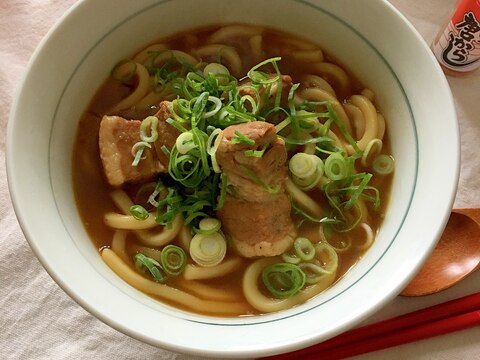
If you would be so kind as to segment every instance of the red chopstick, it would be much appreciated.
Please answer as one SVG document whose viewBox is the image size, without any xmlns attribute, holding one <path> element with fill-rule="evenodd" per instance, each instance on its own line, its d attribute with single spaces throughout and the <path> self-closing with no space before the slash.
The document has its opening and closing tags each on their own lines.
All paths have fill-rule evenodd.
<svg viewBox="0 0 480 360">
<path fill-rule="evenodd" d="M 289 353 L 272 356 L 263 359 L 277 360 L 304 359 L 313 359 L 321 356 L 326 359 L 339 359 L 386 348 L 455 331 L 478 325 L 480 325 L 480 292 L 460 298 L 376 323 L 367 325 L 344 333 L 322 343 L 303 349 Z"/>
</svg>

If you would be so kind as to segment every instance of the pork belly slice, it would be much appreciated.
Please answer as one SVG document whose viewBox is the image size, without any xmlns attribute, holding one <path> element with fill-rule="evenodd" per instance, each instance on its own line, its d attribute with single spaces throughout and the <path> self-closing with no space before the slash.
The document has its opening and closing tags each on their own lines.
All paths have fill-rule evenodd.
<svg viewBox="0 0 480 360">
<path fill-rule="evenodd" d="M 260 121 L 230 126 L 225 129 L 222 140 L 216 153 L 217 162 L 228 179 L 229 186 L 233 188 L 233 192 L 227 195 L 224 205 L 218 212 L 218 216 L 222 222 L 224 230 L 232 239 L 233 246 L 239 254 L 245 257 L 270 256 L 279 255 L 290 248 L 296 235 L 296 231 L 291 216 L 291 205 L 285 190 L 285 181 L 287 177 L 287 155 L 284 142 L 276 136 L 275 128 L 272 124 Z M 231 143 L 237 131 L 256 142 L 252 145 L 243 143 L 237 144 Z M 260 150 L 266 146 L 265 152 L 261 158 L 247 156 L 244 150 Z M 246 167 L 258 178 L 254 180 L 245 170 Z"/>
<path fill-rule="evenodd" d="M 179 133 L 176 129 L 167 123 L 166 120 L 169 116 L 169 102 L 161 102 L 160 109 L 155 116 L 159 119 L 158 132 L 158 139 L 151 149 L 145 148 L 142 159 L 136 167 L 132 165 L 134 158 L 131 150 L 135 143 L 140 142 L 140 120 L 128 120 L 118 116 L 104 116 L 100 122 L 99 139 L 100 155 L 107 180 L 113 186 L 120 186 L 126 183 L 140 183 L 154 179 L 159 173 L 166 172 L 168 168 L 168 159 L 160 148 L 165 145 L 168 149 L 172 148 Z"/>
</svg>

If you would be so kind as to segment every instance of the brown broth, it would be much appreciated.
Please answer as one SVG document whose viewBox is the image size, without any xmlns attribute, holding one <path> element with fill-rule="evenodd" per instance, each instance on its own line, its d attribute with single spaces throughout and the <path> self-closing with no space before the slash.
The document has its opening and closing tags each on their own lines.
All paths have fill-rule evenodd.
<svg viewBox="0 0 480 360">
<path fill-rule="evenodd" d="M 73 185 L 79 212 L 86 229 L 96 247 L 100 249 L 110 246 L 114 231 L 105 225 L 103 219 L 105 212 L 118 211 L 109 196 L 112 188 L 107 182 L 104 175 L 98 147 L 98 131 L 101 118 L 109 108 L 128 93 L 128 89 L 109 78 L 95 95 L 92 101 L 79 123 L 73 155 Z M 301 66 L 291 60 L 291 55 L 284 39 L 290 36 L 276 30 L 268 29 L 264 32 L 265 58 L 282 55 L 282 60 L 279 65 L 281 73 L 290 75 L 294 81 L 304 74 L 311 72 L 311 67 L 305 63 Z M 162 41 L 171 49 L 181 50 L 187 52 L 193 47 L 203 44 L 205 39 L 219 27 L 211 27 L 179 34 Z M 382 195 L 380 208 L 377 212 L 369 208 L 369 223 L 375 234 L 381 223 L 388 204 L 392 175 L 381 177 L 375 175 L 372 185 L 377 187 Z M 214 287 L 223 289 L 235 294 L 239 301 L 246 302 L 241 289 L 243 269 L 239 269 L 230 275 L 203 282 Z M 357 250 L 352 250 L 339 254 L 339 266 L 337 274 L 337 279 L 343 276 L 363 255 L 363 251 Z M 256 63 L 249 51 L 245 51 L 245 42 L 239 41 L 234 41 L 243 52 L 242 57 L 244 64 L 244 74 Z M 306 223 L 299 230 L 299 235 L 307 237 L 315 242 L 319 240 L 318 231 L 313 225 Z M 344 94 L 339 100 L 343 101 L 354 93 L 359 93 L 363 88 L 353 75 L 349 74 L 352 81 L 352 93 Z M 133 113 L 124 114 L 125 117 L 140 119 L 151 113 Z M 387 131 L 384 141 L 383 153 L 390 153 L 390 146 Z M 321 205 L 326 202 L 322 193 L 311 194 Z M 249 311 L 237 316 L 258 315 L 260 312 L 249 306 Z M 178 286 L 174 277 L 169 279 L 168 285 L 183 288 L 183 284 Z M 127 251 L 132 258 L 136 252 L 131 247 L 127 245 Z M 133 235 L 129 235 L 127 243 L 137 243 Z M 253 260 L 245 259 L 244 263 L 246 267 Z M 336 63 L 331 57 L 327 57 L 328 61 Z M 169 303 L 176 307 L 182 307 L 177 304 Z M 134 268 L 133 260 L 129 264 Z M 223 315 L 209 313 L 208 315 Z M 131 190 L 126 186 L 127 191 Z"/>
</svg>

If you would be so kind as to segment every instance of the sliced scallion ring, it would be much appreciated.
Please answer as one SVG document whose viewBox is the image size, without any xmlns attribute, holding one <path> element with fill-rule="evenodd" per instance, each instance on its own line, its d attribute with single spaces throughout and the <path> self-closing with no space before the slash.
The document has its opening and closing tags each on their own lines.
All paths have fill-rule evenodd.
<svg viewBox="0 0 480 360">
<path fill-rule="evenodd" d="M 133 78 L 137 71 L 137 63 L 131 60 L 123 60 L 118 63 L 112 70 L 111 74 L 112 78 L 118 81 L 125 82 L 123 83 L 127 82 Z"/>
<path fill-rule="evenodd" d="M 148 212 L 143 206 L 139 205 L 134 205 L 130 207 L 130 213 L 135 219 L 140 220 L 145 220 L 149 217 L 149 213 Z"/>
<path fill-rule="evenodd" d="M 335 272 L 338 267 L 338 254 L 332 246 L 327 243 L 320 242 L 315 245 L 316 255 L 315 253 L 315 258 L 318 262 L 323 268 L 326 272 L 331 273 Z"/>
<path fill-rule="evenodd" d="M 298 264 L 303 260 L 297 256 L 296 252 L 295 252 L 291 250 L 291 251 L 286 252 L 281 254 L 282 260 L 287 263 Z"/>
<path fill-rule="evenodd" d="M 385 154 L 380 154 L 373 160 L 372 167 L 374 172 L 380 175 L 387 175 L 391 174 L 394 170 L 395 166 L 394 158 L 390 156 Z"/>
<path fill-rule="evenodd" d="M 213 75 L 217 80 L 219 85 L 226 85 L 229 83 L 230 79 L 230 73 L 228 69 L 223 65 L 219 63 L 210 63 L 205 66 L 205 67 L 203 71 L 204 76 Z"/>
<path fill-rule="evenodd" d="M 145 254 L 139 253 L 135 255 L 134 259 L 137 269 L 142 270 L 144 267 L 148 270 L 156 282 L 165 283 L 168 278 L 161 267 L 160 263 L 153 259 L 144 255 Z"/>
<path fill-rule="evenodd" d="M 223 105 L 221 100 L 217 97 L 212 96 L 208 96 L 208 102 L 210 102 L 214 104 L 216 106 L 211 110 L 209 111 L 204 113 L 202 116 L 202 118 L 209 118 L 217 114 L 217 112 L 221 109 Z"/>
<path fill-rule="evenodd" d="M 177 276 L 181 274 L 185 267 L 187 263 L 187 258 L 184 250 L 178 246 L 169 244 L 162 249 L 161 256 L 161 260 L 164 271 L 169 275 L 173 276 Z"/>
<path fill-rule="evenodd" d="M 304 261 L 308 261 L 312 260 L 315 256 L 315 249 L 313 245 L 310 240 L 304 237 L 299 237 L 294 240 L 294 246 L 295 252 L 300 259 Z"/>
<path fill-rule="evenodd" d="M 339 153 L 335 152 L 330 154 L 325 161 L 325 165 L 324 170 L 327 177 L 332 180 L 340 180 L 348 176 L 349 170 L 348 164 L 345 158 Z"/>
<path fill-rule="evenodd" d="M 151 143 L 156 141 L 158 137 L 158 118 L 154 116 L 149 116 L 143 120 L 140 126 L 140 137 L 142 141 Z M 149 127 L 150 129 L 150 136 L 147 135 L 147 131 Z"/>
<path fill-rule="evenodd" d="M 312 154 L 302 153 L 297 153 L 290 159 L 289 164 L 289 170 L 292 175 L 292 179 L 295 184 L 299 186 L 303 190 L 309 190 L 316 186 L 322 177 L 324 172 L 324 165 L 322 160 L 317 156 Z"/>
<path fill-rule="evenodd" d="M 289 298 L 299 292 L 303 287 L 305 285 L 306 277 L 305 273 L 301 270 L 299 266 L 291 263 L 275 263 L 268 266 L 262 271 L 262 279 L 265 286 L 272 296 L 279 299 Z"/>
<path fill-rule="evenodd" d="M 332 274 L 331 273 L 327 271 L 321 266 L 315 263 L 306 262 L 304 263 L 300 263 L 299 266 L 301 270 L 305 273 L 306 277 L 306 284 L 314 284 L 320 281 L 324 276 L 328 275 Z"/>
<path fill-rule="evenodd" d="M 381 152 L 383 145 L 383 141 L 377 138 L 373 138 L 370 142 L 369 141 L 363 153 L 361 158 L 361 162 L 362 166 L 367 167 L 369 164 L 372 158 L 375 159 L 377 155 Z"/>
<path fill-rule="evenodd" d="M 177 138 L 176 141 L 176 145 L 177 151 L 181 154 L 185 154 L 196 147 L 196 145 L 193 140 L 193 134 L 189 131 L 181 133 Z"/>
<path fill-rule="evenodd" d="M 206 235 L 212 234 L 219 231 L 221 227 L 221 223 L 219 219 L 213 218 L 207 217 L 209 218 L 203 218 L 199 223 L 199 229 L 194 230 L 198 233 Z"/>
<path fill-rule="evenodd" d="M 218 232 L 209 235 L 197 234 L 192 238 L 190 245 L 190 254 L 192 258 L 198 265 L 206 267 L 213 266 L 219 264 L 224 258 L 226 254 L 227 245 L 224 237 Z"/>
</svg>

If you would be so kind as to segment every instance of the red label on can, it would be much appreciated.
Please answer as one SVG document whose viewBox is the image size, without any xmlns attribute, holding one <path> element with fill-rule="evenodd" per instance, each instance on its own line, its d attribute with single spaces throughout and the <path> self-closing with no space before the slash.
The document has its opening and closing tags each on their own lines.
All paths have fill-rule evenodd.
<svg viewBox="0 0 480 360">
<path fill-rule="evenodd" d="M 480 66 L 480 0 L 462 0 L 455 11 L 450 22 L 444 30 L 435 41 L 432 48 L 439 62 L 448 68 L 458 71 L 470 71 Z"/>
</svg>

